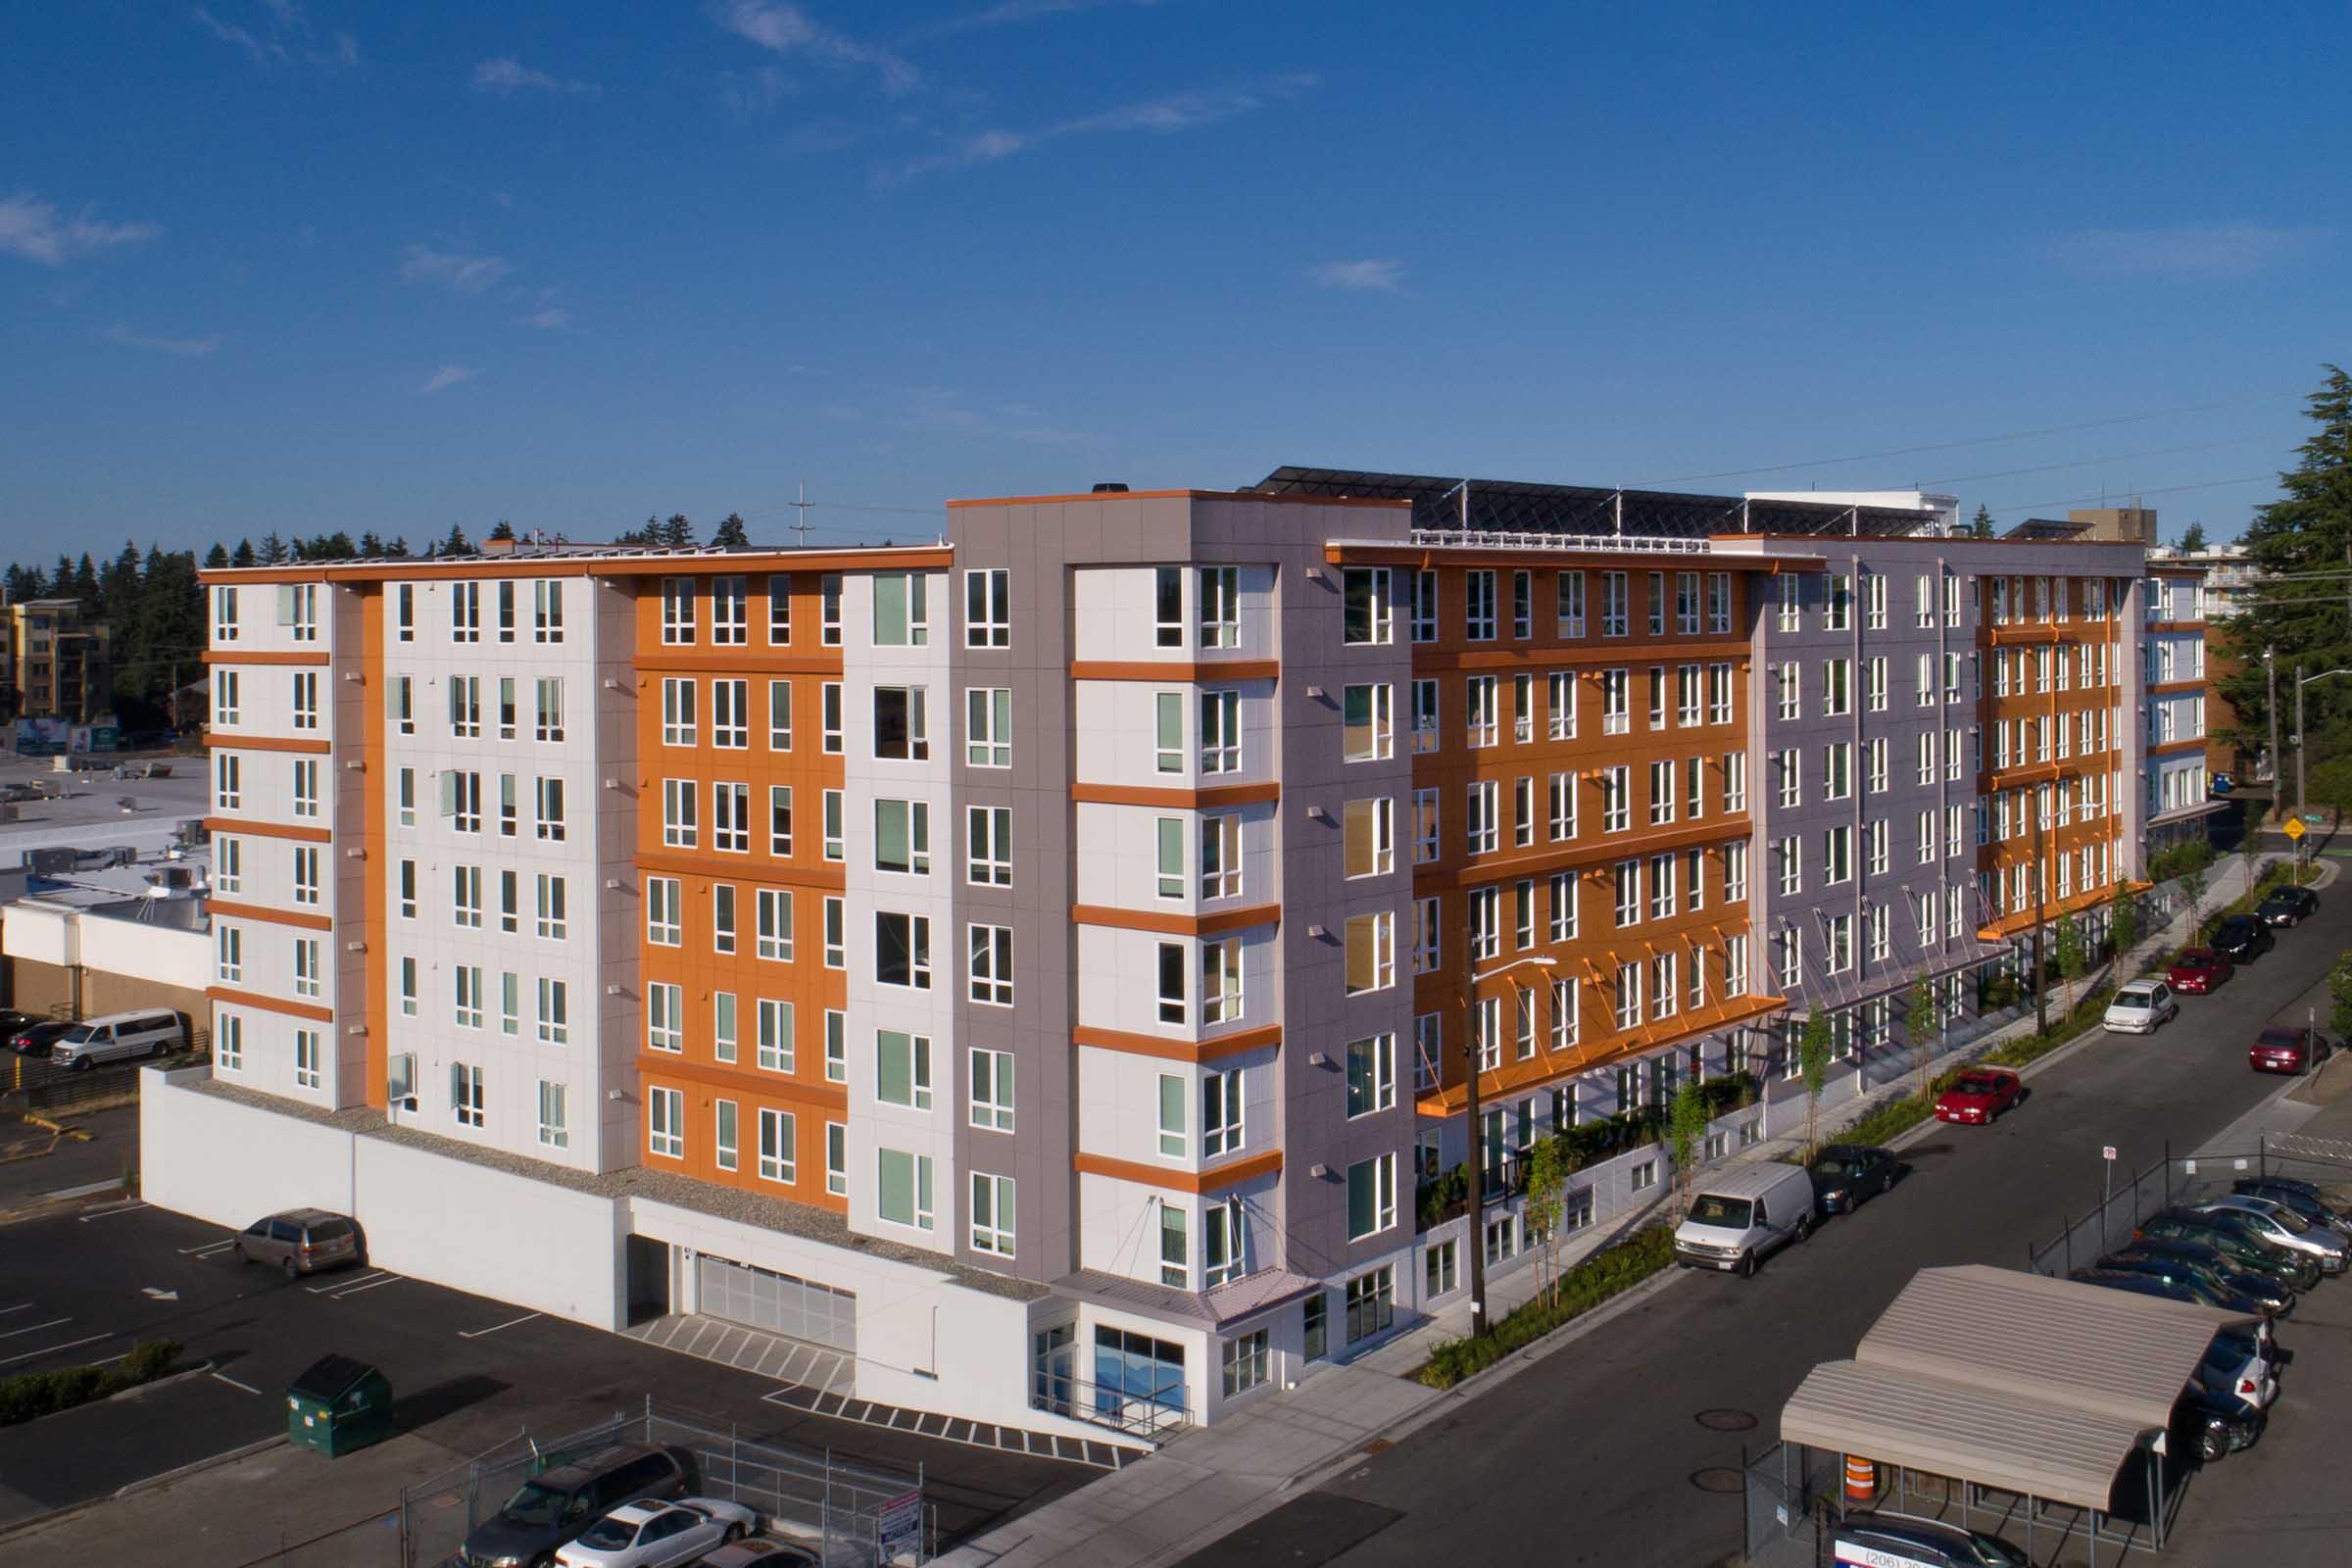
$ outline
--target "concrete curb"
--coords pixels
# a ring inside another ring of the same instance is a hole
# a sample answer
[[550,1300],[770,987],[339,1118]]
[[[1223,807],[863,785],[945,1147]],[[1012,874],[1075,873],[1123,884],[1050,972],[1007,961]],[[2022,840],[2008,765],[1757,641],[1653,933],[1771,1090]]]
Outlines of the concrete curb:
[[200,1364],[118,1392],[105,1397],[102,1402],[112,1402],[135,1398],[151,1392],[200,1377],[209,1376],[216,1368],[217,1363],[209,1358]]
[[163,1473],[126,1484],[113,1492],[57,1508],[0,1527],[0,1543],[5,1543],[135,1494],[260,1453],[286,1443],[285,1437],[277,1436],[192,1462]]

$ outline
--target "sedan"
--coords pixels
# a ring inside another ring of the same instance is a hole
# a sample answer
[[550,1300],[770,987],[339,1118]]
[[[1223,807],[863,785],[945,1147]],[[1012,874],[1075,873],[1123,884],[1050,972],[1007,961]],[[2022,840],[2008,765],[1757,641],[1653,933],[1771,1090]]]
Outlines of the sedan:
[[1823,1213],[1852,1212],[1866,1200],[1889,1191],[1897,1178],[1900,1165],[1886,1150],[1867,1146],[1832,1145],[1823,1148],[1807,1168],[1812,1180],[1818,1206]]
[[563,1568],[666,1568],[670,1565],[689,1563],[711,1548],[737,1540],[757,1526],[755,1511],[735,1502],[695,1496],[673,1502],[645,1499],[614,1508],[559,1550],[554,1561]]
[[2023,1095],[2022,1081],[2014,1071],[1990,1068],[1971,1068],[1936,1098],[1933,1112],[1939,1121],[1966,1124],[1986,1124],[2019,1102]]
[[2253,1410],[2263,1410],[2276,1398],[2278,1383],[2269,1347],[2261,1343],[2253,1332],[2239,1325],[2218,1331],[2197,1372],[2197,1379],[2213,1392],[2232,1396]]
[[2266,1199],[2231,1194],[2201,1206],[2201,1212],[2240,1216],[2268,1241],[2316,1259],[2327,1273],[2341,1273],[2346,1266],[2348,1251],[2352,1251],[2352,1239],[2331,1227],[2311,1224],[2283,1206]]
[[2204,1271],[2177,1259],[2143,1256],[2123,1252],[2102,1259],[2093,1273],[2138,1275],[2186,1293],[2176,1298],[2192,1299],[2230,1311],[2259,1315],[2267,1311],[2267,1300],[2275,1298],[2268,1291],[2258,1294],[2238,1291]]
[[8,1046],[16,1053],[44,1059],[48,1056],[51,1045],[76,1026],[70,1021],[36,1021],[19,1029],[8,1037]]
[[0,1008],[0,1040],[12,1039],[14,1035],[31,1025],[44,1021],[38,1015],[12,1008]]
[[2211,945],[2235,964],[2249,963],[2276,945],[2270,927],[2248,915],[2239,914],[2226,917],[2216,929]]
[[2183,951],[2169,969],[2168,980],[2175,992],[2206,995],[2231,977],[2234,967],[2229,958],[2209,947],[2193,947]]
[[2240,1221],[2247,1217],[2220,1211],[2175,1207],[2163,1210],[2143,1223],[2134,1233],[2134,1244],[2149,1240],[2188,1242],[2212,1248],[2236,1262],[2291,1284],[2298,1291],[2307,1290],[2319,1280],[2322,1270],[2317,1259],[2278,1246]]
[[2166,982],[2142,980],[2130,983],[2116,993],[2103,1016],[2102,1025],[2105,1032],[2152,1033],[2160,1026],[2178,1015],[2180,1008]]
[[2193,1377],[2188,1380],[2174,1411],[2173,1434],[2181,1441],[2179,1446],[2194,1452],[2203,1462],[2212,1463],[2256,1442],[2266,1423],[2262,1410],[2249,1409],[2232,1396],[2224,1396]]
[[2295,887],[2276,888],[2260,902],[2254,912],[2256,918],[2273,927],[2292,927],[2317,911],[2319,902],[2317,894],[2310,889]]
[[2306,1028],[2271,1027],[2263,1029],[2248,1049],[2249,1063],[2253,1070],[2299,1074],[2312,1069],[2328,1057],[2332,1048],[2327,1038],[2318,1031]]
[[2192,1242],[2151,1239],[2141,1239],[2101,1260],[2101,1266],[2126,1267],[2147,1260],[2186,1271],[2191,1277],[2202,1279],[2216,1289],[2231,1291],[2252,1301],[2266,1314],[2281,1317],[2291,1314],[2297,1298],[2294,1289],[2278,1277],[2248,1266],[2211,1247]]
[[2345,1223],[2352,1223],[2352,1212],[2310,1182],[2282,1176],[2272,1175],[2239,1179],[2232,1188],[2237,1193],[2266,1197],[2284,1202],[2315,1222],[2344,1228]]
[[701,1558],[696,1568],[821,1568],[821,1560],[815,1551],[807,1547],[762,1537],[751,1537],[722,1546]]

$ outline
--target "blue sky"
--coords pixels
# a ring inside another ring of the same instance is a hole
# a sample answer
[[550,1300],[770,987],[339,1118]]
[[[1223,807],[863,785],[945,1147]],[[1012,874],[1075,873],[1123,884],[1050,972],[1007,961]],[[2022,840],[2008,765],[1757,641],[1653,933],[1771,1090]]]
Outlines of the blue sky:
[[681,509],[705,526],[732,508],[779,539],[805,480],[826,539],[934,533],[942,498],[1131,484],[1237,486],[1285,462],[1718,490],[1932,482],[2009,515],[2140,489],[2166,520],[2233,531],[2283,466],[2322,360],[2345,360],[2352,99],[2311,20],[2184,7],[1472,7],[1103,0],[362,6],[326,0],[14,6],[0,34],[0,557],[347,527],[422,538],[506,517],[590,539]]

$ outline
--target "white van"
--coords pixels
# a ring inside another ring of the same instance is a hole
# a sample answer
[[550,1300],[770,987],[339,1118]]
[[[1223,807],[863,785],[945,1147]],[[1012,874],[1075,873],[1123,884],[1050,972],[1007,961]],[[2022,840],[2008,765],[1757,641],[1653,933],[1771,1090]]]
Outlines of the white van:
[[117,1013],[75,1024],[50,1047],[51,1062],[84,1070],[103,1062],[171,1054],[185,1049],[186,1033],[178,1013],[166,1010],[147,1010]]
[[1714,1268],[1753,1276],[1762,1254],[1788,1242],[1802,1242],[1810,1233],[1815,1215],[1815,1193],[1809,1172],[1799,1166],[1777,1160],[1734,1168],[1697,1187],[1690,1212],[1674,1233],[1675,1257],[1680,1266]]

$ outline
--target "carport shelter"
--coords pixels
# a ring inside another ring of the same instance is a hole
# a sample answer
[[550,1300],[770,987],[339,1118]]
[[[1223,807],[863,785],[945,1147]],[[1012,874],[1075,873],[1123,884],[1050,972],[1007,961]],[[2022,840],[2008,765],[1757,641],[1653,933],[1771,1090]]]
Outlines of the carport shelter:
[[[2094,1548],[2100,1522],[2135,1450],[2170,1428],[2172,1409],[2220,1329],[2254,1319],[2210,1308],[1983,1265],[1921,1270],[1863,1338],[1853,1359],[1819,1364],[1785,1405],[1782,1441],[1857,1456],[2090,1512]],[[2157,1443],[2152,1530],[2162,1539],[2162,1446]]]

